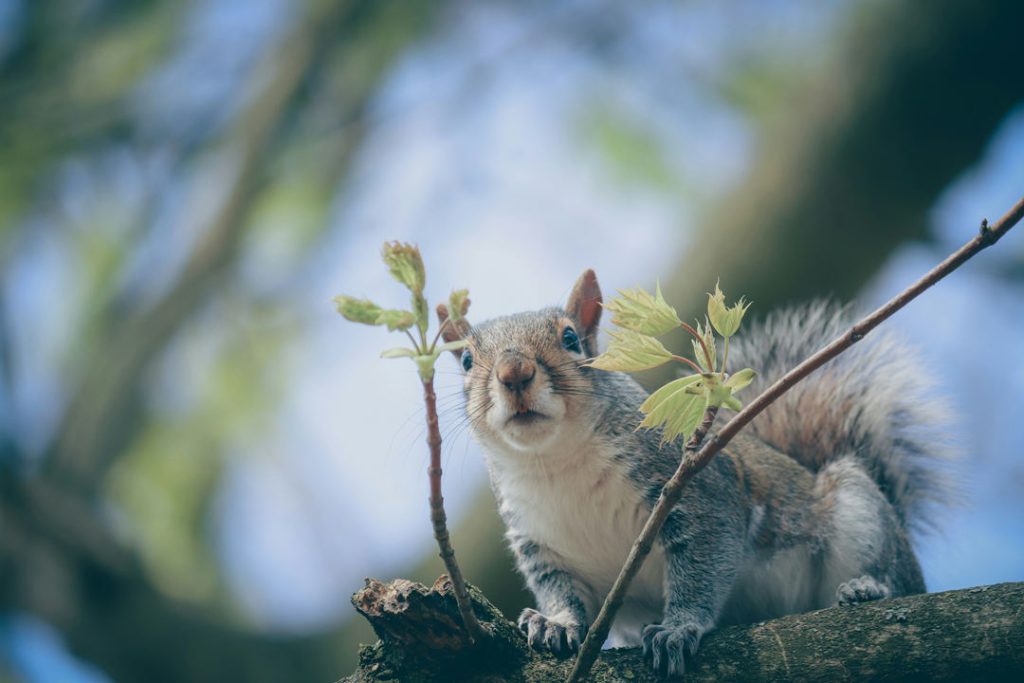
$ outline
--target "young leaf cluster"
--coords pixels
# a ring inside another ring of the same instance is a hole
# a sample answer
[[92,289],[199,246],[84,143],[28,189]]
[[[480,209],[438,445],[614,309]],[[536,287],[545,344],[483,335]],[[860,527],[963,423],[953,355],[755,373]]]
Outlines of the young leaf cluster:
[[[339,313],[348,320],[363,324],[387,327],[389,331],[401,331],[407,334],[412,346],[387,349],[381,354],[382,358],[410,358],[416,363],[420,377],[425,383],[433,379],[435,362],[443,352],[461,349],[467,344],[466,340],[457,340],[440,344],[441,330],[428,342],[427,335],[429,324],[429,305],[423,293],[426,278],[423,260],[417,246],[396,241],[385,243],[382,249],[382,258],[393,278],[408,289],[411,295],[411,310],[384,309],[370,300],[341,295],[334,297],[334,302]],[[449,298],[450,319],[443,324],[458,322],[466,315],[469,306],[468,289],[453,291]],[[415,337],[410,331],[415,326],[419,334]]]
[[[610,333],[611,339],[608,349],[588,364],[600,370],[632,372],[654,368],[671,361],[683,363],[693,369],[695,373],[669,382],[650,395],[640,408],[644,416],[638,428],[662,429],[662,443],[671,442],[679,436],[687,438],[697,429],[708,407],[724,407],[738,411],[743,407],[736,394],[753,381],[757,373],[748,368],[729,375],[727,368],[729,339],[737,333],[749,304],[742,299],[730,306],[726,304],[724,295],[717,283],[714,292],[709,294],[706,320],[693,327],[680,320],[674,308],[665,301],[659,285],[653,295],[639,288],[620,291],[618,296],[604,306],[612,315],[612,320],[620,329]],[[691,336],[693,359],[671,353],[657,337],[677,328],[684,328]],[[724,347],[720,362],[717,351],[716,333],[722,338]]]

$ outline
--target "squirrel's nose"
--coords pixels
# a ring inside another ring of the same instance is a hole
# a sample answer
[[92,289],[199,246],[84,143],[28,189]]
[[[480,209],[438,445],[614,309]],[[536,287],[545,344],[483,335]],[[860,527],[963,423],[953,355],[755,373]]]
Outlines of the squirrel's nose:
[[518,356],[500,360],[496,370],[498,380],[509,390],[515,392],[520,392],[526,389],[535,376],[536,372],[536,366],[534,362],[528,359]]

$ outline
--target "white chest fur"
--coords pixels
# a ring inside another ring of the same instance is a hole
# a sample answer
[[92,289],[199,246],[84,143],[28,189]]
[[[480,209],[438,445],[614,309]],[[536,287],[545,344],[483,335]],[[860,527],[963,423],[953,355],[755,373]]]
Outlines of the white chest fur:
[[[649,511],[636,487],[626,476],[607,449],[590,441],[551,444],[542,452],[489,452],[488,457],[492,480],[500,495],[503,516],[510,521],[514,530],[549,550],[563,568],[588,586],[593,595],[583,596],[591,621],[611,587]],[[660,620],[663,604],[664,554],[657,545],[632,585],[612,632],[614,645],[637,644],[642,625]]]

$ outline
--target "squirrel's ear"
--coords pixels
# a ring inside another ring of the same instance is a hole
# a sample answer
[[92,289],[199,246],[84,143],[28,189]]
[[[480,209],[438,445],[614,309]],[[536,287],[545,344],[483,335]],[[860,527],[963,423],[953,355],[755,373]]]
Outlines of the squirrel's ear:
[[[450,342],[468,338],[471,325],[464,317],[456,322],[449,321],[449,312],[445,303],[437,304],[436,311],[441,328],[441,335],[445,342]],[[459,360],[463,353],[461,349],[450,352]]]
[[579,327],[577,331],[586,349],[588,355],[595,355],[597,350],[596,337],[601,313],[602,295],[593,269],[587,269],[578,279],[570,295],[566,308],[571,317],[575,319]]

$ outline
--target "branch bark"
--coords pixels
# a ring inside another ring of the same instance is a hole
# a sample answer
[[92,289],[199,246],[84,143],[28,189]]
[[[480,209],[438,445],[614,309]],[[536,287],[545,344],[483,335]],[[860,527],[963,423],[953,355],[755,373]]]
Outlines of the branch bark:
[[[731,626],[707,634],[686,678],[687,683],[710,681],[795,681],[922,680],[937,681],[1010,679],[1024,669],[1024,582],[878,601],[851,607],[837,607],[750,625]],[[343,682],[360,683],[398,679],[408,683],[443,681],[530,682],[564,680],[572,663],[547,653],[527,652],[524,637],[472,588],[473,595],[483,619],[498,626],[500,646],[493,645],[485,658],[459,637],[457,608],[449,589],[437,584],[433,589],[401,580],[386,584],[369,580],[367,587],[352,599],[382,639],[377,644],[363,647],[360,667]],[[640,649],[604,650],[589,679],[595,681],[659,681],[642,658]]]

